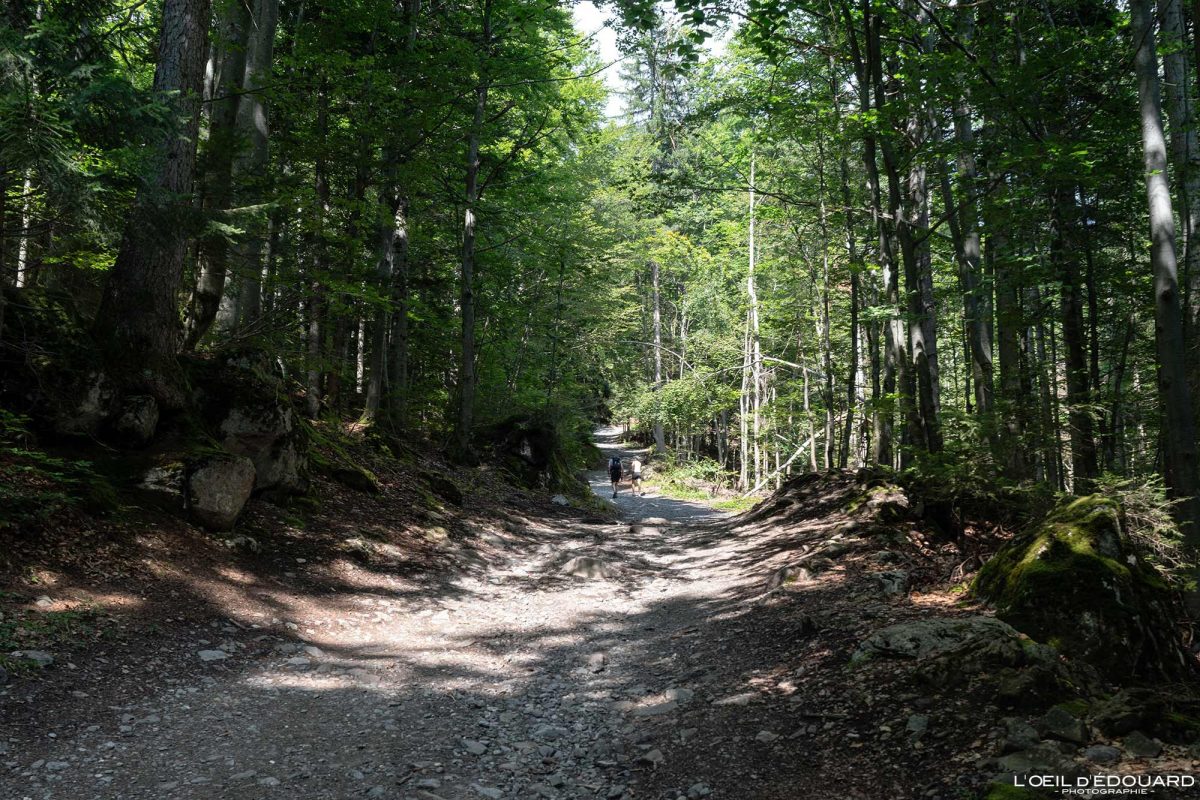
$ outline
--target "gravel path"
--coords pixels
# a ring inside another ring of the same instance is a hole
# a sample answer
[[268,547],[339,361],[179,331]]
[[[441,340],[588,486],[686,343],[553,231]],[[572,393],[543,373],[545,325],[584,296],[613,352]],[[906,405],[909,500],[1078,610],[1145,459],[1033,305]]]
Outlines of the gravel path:
[[[668,790],[650,786],[666,750],[695,731],[676,730],[670,720],[695,703],[697,679],[710,667],[681,660],[675,650],[679,637],[693,635],[743,578],[696,524],[721,515],[702,505],[657,497],[633,498],[624,490],[617,501],[623,522],[537,528],[538,545],[479,577],[462,577],[453,591],[417,598],[365,592],[292,624],[292,641],[232,623],[193,644],[195,669],[148,679],[144,697],[82,717],[59,713],[43,730],[7,730],[0,738],[0,797],[33,799],[252,798],[612,798],[710,796],[704,751],[697,752],[682,785]],[[598,471],[589,477],[598,494],[609,494],[606,476]],[[602,431],[602,447],[617,450],[616,431]]]

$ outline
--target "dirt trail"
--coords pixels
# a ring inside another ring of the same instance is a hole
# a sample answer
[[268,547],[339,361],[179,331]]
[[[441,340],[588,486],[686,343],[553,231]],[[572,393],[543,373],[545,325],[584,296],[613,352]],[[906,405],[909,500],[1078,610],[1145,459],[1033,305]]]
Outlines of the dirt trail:
[[[189,646],[194,668],[180,674],[147,674],[143,696],[84,715],[53,708],[42,727],[4,730],[0,736],[0,797],[68,800],[165,798],[490,798],[795,797],[804,760],[740,753],[757,729],[753,720],[735,748],[728,723],[706,711],[714,700],[748,687],[744,650],[729,644],[750,587],[736,549],[699,523],[721,516],[704,506],[658,497],[632,498],[624,490],[616,503],[625,519],[618,524],[555,523],[535,529],[537,546],[513,553],[506,564],[428,596],[374,591],[341,598],[289,623],[293,641],[231,622],[191,642],[165,641],[163,647]],[[130,672],[144,669],[147,653],[125,653]],[[605,473],[596,472],[591,483],[607,494]],[[612,430],[600,444],[617,449]]]

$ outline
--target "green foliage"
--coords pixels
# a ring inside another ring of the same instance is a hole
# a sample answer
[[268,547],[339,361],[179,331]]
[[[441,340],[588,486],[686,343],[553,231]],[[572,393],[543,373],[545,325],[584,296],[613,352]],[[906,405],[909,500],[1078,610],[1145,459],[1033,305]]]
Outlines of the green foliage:
[[29,420],[0,408],[0,531],[21,531],[46,524],[67,509],[77,509],[93,513],[102,513],[116,509],[118,502],[115,491],[106,478],[95,471],[91,462],[54,456],[34,446],[28,430]]
[[1126,479],[1106,472],[1097,482],[1097,492],[1117,502],[1122,510],[1124,527],[1138,551],[1174,583],[1182,583],[1190,577],[1188,557],[1184,549],[1183,537],[1172,514],[1173,503],[1168,499],[1161,479],[1157,474]]
[[[80,646],[88,641],[105,635],[104,618],[96,608],[84,606],[61,611],[29,611],[17,609],[6,609],[0,619],[0,666],[14,673],[32,673],[29,662],[9,657],[8,652],[20,650],[58,650]],[[0,595],[0,599],[8,600],[13,598]]]

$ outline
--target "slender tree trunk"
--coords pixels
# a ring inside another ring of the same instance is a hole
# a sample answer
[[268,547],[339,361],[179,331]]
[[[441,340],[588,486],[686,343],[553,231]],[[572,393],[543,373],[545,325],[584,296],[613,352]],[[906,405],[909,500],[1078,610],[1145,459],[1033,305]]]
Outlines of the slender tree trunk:
[[1102,452],[1106,471],[1114,472],[1122,469],[1119,457],[1121,448],[1119,440],[1123,426],[1124,386],[1129,350],[1136,336],[1137,314],[1130,314],[1126,321],[1125,332],[1122,337],[1118,357],[1110,379],[1108,425],[1104,434]]
[[[893,425],[894,411],[890,405],[896,386],[897,367],[906,361],[903,351],[903,337],[897,337],[898,314],[883,325],[883,356],[881,365],[878,342],[871,342],[873,396],[872,411],[874,436],[871,456],[873,463],[891,466],[893,459]],[[871,9],[871,0],[861,0],[865,47],[858,47],[858,33],[848,3],[843,2],[842,9],[846,32],[855,65],[859,94],[860,113],[867,115],[882,107],[883,97],[880,37],[881,17]],[[881,180],[878,165],[878,141],[872,126],[863,126],[863,161],[868,180],[872,217],[878,236],[878,255],[881,272],[882,303],[898,311],[899,300],[896,279],[896,255],[893,233],[893,216],[884,213]],[[872,338],[873,325],[868,334]]]
[[125,365],[119,370],[128,377],[130,373],[168,407],[180,407],[184,401],[176,359],[180,330],[177,302],[189,236],[189,217],[209,19],[209,0],[165,0],[153,90],[171,101],[183,128],[169,133],[159,146],[153,179],[140,190],[127,222],[118,254],[108,279],[94,325],[97,338],[112,365]]
[[400,431],[406,430],[408,415],[409,381],[409,263],[408,210],[406,202],[401,205],[394,247],[393,271],[393,314],[391,351],[391,363],[388,380],[389,413],[393,426]]
[[314,188],[318,204],[316,210],[315,238],[311,273],[309,277],[307,308],[306,350],[307,371],[306,384],[306,411],[309,418],[316,419],[320,413],[324,367],[323,360],[324,316],[326,312],[324,298],[325,293],[324,282],[328,270],[326,262],[328,247],[325,234],[325,228],[330,209],[330,190],[326,172],[326,159],[325,152],[328,129],[328,93],[324,86],[318,91],[317,106],[317,127],[318,148],[314,166]]
[[1017,275],[1010,260],[1008,237],[1004,231],[998,229],[988,238],[988,256],[991,261],[996,289],[996,335],[1000,374],[1000,410],[1006,434],[1003,441],[1002,469],[1010,479],[1020,481],[1029,477],[1029,465],[1025,452],[1024,439],[1025,419],[1029,409],[1028,396],[1022,385],[1021,349],[1022,331],[1026,326],[1022,313]]
[[1175,511],[1192,551],[1200,551],[1200,465],[1198,461],[1195,423],[1188,384],[1183,335],[1183,315],[1179,296],[1173,211],[1167,174],[1166,149],[1162,127],[1152,7],[1149,0],[1131,0],[1132,30],[1137,49],[1135,60],[1142,127],[1144,163],[1151,235],[1151,261],[1154,279],[1156,349],[1158,356],[1158,389],[1163,418],[1165,476],[1169,494],[1179,501]]
[[[238,105],[237,134],[248,143],[235,159],[234,168],[237,201],[242,207],[263,202],[267,188],[264,178],[270,158],[270,130],[267,100],[264,89],[270,79],[274,53],[274,43],[278,22],[279,0],[255,0],[252,30],[248,38],[248,50],[242,84],[243,95]],[[238,274],[238,327],[254,325],[262,314],[264,251],[270,252],[272,237],[276,235],[279,227],[278,211],[272,211],[265,223],[261,213],[249,214],[244,233],[234,245],[234,265]]]
[[831,280],[829,260],[830,241],[825,196],[826,192],[823,145],[818,141],[818,215],[822,250],[821,301],[821,312],[819,322],[820,345],[822,354],[823,382],[823,403],[825,407],[825,426],[824,466],[827,471],[833,468],[835,448],[834,419],[834,394],[831,337],[830,306],[830,288]]
[[[458,387],[459,392],[458,415],[455,436],[459,456],[467,456],[471,451],[471,440],[474,421],[474,406],[476,386],[475,363],[475,318],[474,289],[475,251],[477,231],[476,212],[479,195],[480,140],[487,107],[489,84],[485,79],[475,88],[475,108],[473,122],[468,136],[466,182],[460,281],[460,311],[462,318],[462,329]],[[484,33],[485,49],[490,48],[490,2],[485,7]]]
[[1063,337],[1066,350],[1066,377],[1069,429],[1072,457],[1072,484],[1075,494],[1085,494],[1091,491],[1098,471],[1087,363],[1087,340],[1083,320],[1083,299],[1078,264],[1067,238],[1069,229],[1075,230],[1078,213],[1073,191],[1070,187],[1059,185],[1052,190],[1051,213],[1052,236],[1050,248],[1050,259],[1061,284],[1061,306]]
[[9,284],[7,260],[7,223],[8,201],[8,187],[9,171],[4,161],[0,158],[0,343],[4,342],[4,324],[7,301],[5,294],[5,290]]
[[656,393],[656,404],[658,408],[653,429],[655,452],[660,455],[666,452],[664,428],[661,418],[661,391],[664,384],[662,356],[662,336],[660,266],[657,260],[652,260],[650,263],[651,275],[652,307],[653,367],[654,371],[653,378]]
[[755,159],[751,154],[748,214],[749,218],[748,233],[748,258],[747,289],[749,305],[749,319],[750,353],[752,377],[753,448],[754,460],[754,470],[753,481],[756,486],[761,479],[762,457],[762,394],[763,386],[761,345],[756,272],[756,237]]
[[[203,177],[205,213],[223,221],[232,204],[234,192],[233,167],[238,148],[242,145],[237,123],[247,63],[247,53],[252,24],[249,5],[243,0],[219,0],[218,41],[213,44],[218,56],[213,60],[220,66],[210,107],[209,132]],[[193,350],[216,319],[226,285],[229,257],[229,241],[224,231],[205,236],[199,243],[199,274],[189,302],[184,322],[183,351]]]
[[[33,200],[34,190],[33,173],[32,169],[26,169],[22,184],[22,190],[20,215],[21,229],[17,240],[16,285],[19,289],[31,285],[30,249],[33,238]],[[36,91],[36,83],[33,90]]]
[[861,371],[859,355],[859,321],[860,287],[859,272],[861,265],[856,245],[847,159],[843,157],[840,162],[840,172],[847,253],[849,257],[851,293],[850,297],[849,362],[847,366],[846,411],[841,448],[838,461],[839,468],[848,468],[858,391],[861,384]]
[[[376,307],[371,320],[366,370],[367,376],[363,410],[360,420],[363,424],[371,425],[376,422],[381,405],[387,380],[388,349],[387,340],[391,319],[389,301],[385,300]],[[403,225],[402,199],[393,191],[381,193],[379,198],[381,209],[386,215],[378,230],[377,259],[375,279],[381,298],[388,297],[389,290],[394,284],[393,276],[395,261],[397,233]],[[394,181],[386,181],[390,185],[394,185]]]
[[747,313],[745,331],[743,341],[743,358],[741,388],[739,394],[740,458],[739,471],[740,487],[743,492],[750,487],[749,458],[750,450],[749,427],[749,385],[752,366],[752,353],[750,341],[750,326],[749,315]]
[[[976,197],[978,178],[974,155],[974,136],[971,120],[971,111],[964,95],[956,104],[954,112],[954,128],[957,147],[957,170],[962,202],[956,205],[947,180],[943,188],[947,208],[959,231],[959,263],[971,367],[970,373],[973,380],[975,411],[982,416],[990,415],[993,407],[994,387],[991,336],[989,328],[990,318],[981,279],[981,241],[977,223],[978,205]],[[963,27],[971,29],[969,12],[964,12],[959,35],[963,37]]]

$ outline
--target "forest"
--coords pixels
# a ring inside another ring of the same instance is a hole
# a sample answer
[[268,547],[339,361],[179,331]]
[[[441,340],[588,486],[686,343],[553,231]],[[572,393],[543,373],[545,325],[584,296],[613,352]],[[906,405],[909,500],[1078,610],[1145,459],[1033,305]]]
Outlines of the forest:
[[[580,471],[598,466],[593,430],[612,423],[646,461],[651,481],[744,510],[761,523],[772,503],[810,480],[885,481],[917,496],[938,545],[961,555],[954,577],[985,597],[995,563],[1017,574],[1029,562],[986,557],[1073,509],[1095,522],[1095,503],[1114,502],[1137,556],[1103,551],[1101,562],[1168,598],[1140,610],[1170,620],[1131,669],[1160,683],[1195,679],[1191,616],[1200,612],[1200,6],[1176,0],[610,0],[587,5],[604,24],[585,31],[573,3],[530,0],[5,0],[0,23],[0,506],[5,578],[17,575],[45,529],[91,529],[80,515],[129,514],[130,493],[212,531],[240,533],[262,522],[251,496],[286,513],[321,506],[327,486],[372,497],[410,479],[446,501],[500,473],[530,491],[600,513]],[[73,558],[102,557],[83,537]]]

